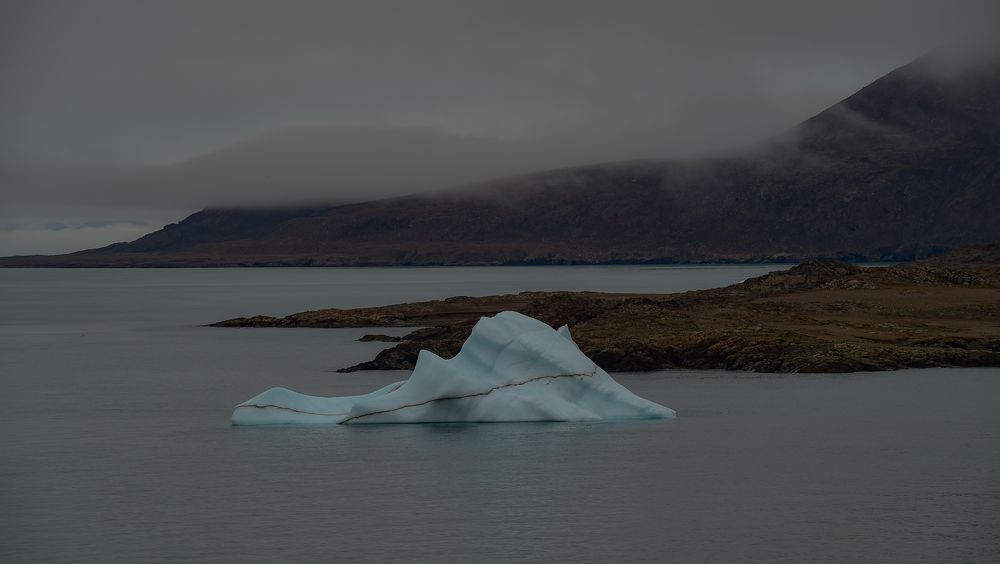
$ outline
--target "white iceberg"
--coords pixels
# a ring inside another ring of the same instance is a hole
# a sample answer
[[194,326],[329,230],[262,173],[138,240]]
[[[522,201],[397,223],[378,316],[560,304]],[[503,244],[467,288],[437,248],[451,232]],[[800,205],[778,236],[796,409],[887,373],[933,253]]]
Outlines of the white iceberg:
[[458,355],[448,361],[423,349],[410,379],[389,385],[365,395],[327,398],[304,395],[284,388],[273,388],[237,406],[232,416],[233,425],[298,424],[331,424],[465,422],[585,421],[670,418],[676,416],[673,410],[639,397],[618,383],[580,351],[565,325],[557,331],[539,320],[514,312],[503,312],[493,317],[479,320]]

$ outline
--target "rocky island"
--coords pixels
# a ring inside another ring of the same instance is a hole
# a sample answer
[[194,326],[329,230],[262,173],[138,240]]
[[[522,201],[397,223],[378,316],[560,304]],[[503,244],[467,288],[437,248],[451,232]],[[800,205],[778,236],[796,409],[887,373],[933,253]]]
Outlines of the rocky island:
[[947,366],[1000,366],[1000,244],[966,248],[926,260],[885,267],[864,268],[850,263],[813,261],[722,288],[671,294],[626,294],[583,292],[537,292],[481,297],[454,297],[442,300],[367,308],[310,310],[281,318],[263,316],[245,317],[214,323],[218,327],[409,327],[418,328],[371,360],[341,371],[412,369],[422,348],[448,359],[456,354],[479,318],[508,310],[523,313],[557,327],[568,323],[581,350],[607,371],[647,371],[673,368],[825,373]]

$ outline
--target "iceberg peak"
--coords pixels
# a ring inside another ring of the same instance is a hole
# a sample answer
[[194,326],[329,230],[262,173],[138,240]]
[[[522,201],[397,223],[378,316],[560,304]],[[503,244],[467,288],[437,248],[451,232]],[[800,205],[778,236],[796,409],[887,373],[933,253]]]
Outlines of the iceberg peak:
[[395,383],[365,395],[327,398],[303,395],[284,388],[273,388],[237,406],[231,419],[234,425],[301,423],[338,423],[342,424],[389,423],[542,421],[573,421],[668,418],[676,415],[672,410],[637,396],[618,383],[582,353],[573,340],[567,325],[555,330],[543,322],[509,310],[490,318],[481,318],[456,356],[448,361],[426,350],[420,352],[414,371],[408,380]]

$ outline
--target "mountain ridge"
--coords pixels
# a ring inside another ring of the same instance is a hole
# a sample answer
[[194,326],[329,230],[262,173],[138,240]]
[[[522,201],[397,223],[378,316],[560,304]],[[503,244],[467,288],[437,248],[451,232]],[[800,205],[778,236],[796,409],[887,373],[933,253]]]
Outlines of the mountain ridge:
[[560,169],[496,180],[469,190],[450,190],[328,207],[316,206],[297,211],[249,210],[204,210],[165,230],[127,243],[55,257],[0,258],[3,266],[45,266],[428,265],[782,261],[822,257],[858,260],[908,260],[961,246],[1000,240],[1000,136],[1000,65],[992,62],[952,74],[935,72],[932,58],[925,57],[888,73],[849,97],[799,124],[796,128],[741,155],[692,160],[640,160]]

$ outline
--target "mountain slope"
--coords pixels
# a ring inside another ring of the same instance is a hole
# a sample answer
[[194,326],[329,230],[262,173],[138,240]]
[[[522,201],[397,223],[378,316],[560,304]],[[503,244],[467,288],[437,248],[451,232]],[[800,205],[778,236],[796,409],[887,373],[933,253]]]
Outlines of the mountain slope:
[[1000,96],[1000,64],[984,64],[944,73],[929,56],[896,70],[780,137],[742,156],[693,161],[643,161],[566,169],[502,180],[469,189],[331,207],[271,220],[264,229],[243,228],[211,237],[197,235],[205,218],[196,214],[172,229],[133,242],[61,257],[21,259],[24,264],[140,264],[480,264],[567,262],[746,260],[830,256],[875,259],[906,259],[961,245],[1000,240]]

